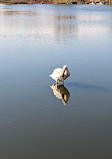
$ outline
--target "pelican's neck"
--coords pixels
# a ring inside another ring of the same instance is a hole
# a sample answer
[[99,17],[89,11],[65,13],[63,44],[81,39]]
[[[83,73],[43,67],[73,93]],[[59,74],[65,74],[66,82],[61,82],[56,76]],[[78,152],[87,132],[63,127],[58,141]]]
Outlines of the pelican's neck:
[[63,67],[62,73],[61,76],[62,76],[62,78],[65,71],[66,67]]

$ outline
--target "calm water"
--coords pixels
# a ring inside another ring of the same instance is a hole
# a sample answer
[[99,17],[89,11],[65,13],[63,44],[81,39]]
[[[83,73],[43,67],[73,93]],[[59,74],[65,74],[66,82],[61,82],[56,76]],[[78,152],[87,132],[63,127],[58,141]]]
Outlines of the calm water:
[[[108,159],[112,158],[112,6],[69,5],[1,5],[0,6],[0,159],[7,159],[77,159]],[[65,82],[64,86],[60,85],[56,86],[54,81],[49,76],[52,72],[54,68],[61,67],[65,64],[68,65],[71,75]]]

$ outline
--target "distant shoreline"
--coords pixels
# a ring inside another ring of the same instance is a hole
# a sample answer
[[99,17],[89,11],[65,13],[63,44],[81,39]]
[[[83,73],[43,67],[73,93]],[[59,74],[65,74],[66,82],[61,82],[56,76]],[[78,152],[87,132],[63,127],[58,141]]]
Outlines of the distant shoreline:
[[[111,1],[103,0],[105,1],[101,0],[103,1],[99,0],[94,1],[96,0],[7,0],[3,1],[5,0],[0,0],[0,4],[5,4],[9,5],[14,4],[79,4],[77,5],[82,4],[96,5],[111,5],[112,3],[112,1]],[[110,4],[109,3],[110,1]]]
[[[60,4],[71,5],[69,4],[73,5],[75,4],[71,3],[1,3],[0,1],[0,4],[4,4],[9,5],[16,4],[14,5],[19,4]],[[85,5],[90,5],[92,4],[84,3],[79,3],[74,5],[76,5],[87,4]],[[112,4],[102,4],[105,5],[112,5]],[[97,4],[96,3],[96,5],[97,5]]]

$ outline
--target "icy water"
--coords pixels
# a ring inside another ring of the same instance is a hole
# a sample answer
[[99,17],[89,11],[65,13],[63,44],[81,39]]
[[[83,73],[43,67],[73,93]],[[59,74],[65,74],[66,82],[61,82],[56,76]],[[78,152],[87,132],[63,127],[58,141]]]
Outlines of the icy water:
[[[0,6],[0,159],[112,159],[112,6],[72,5],[1,5]],[[65,85],[55,85],[55,82],[49,76],[55,68],[63,66],[65,63],[68,67],[71,75],[65,82]]]

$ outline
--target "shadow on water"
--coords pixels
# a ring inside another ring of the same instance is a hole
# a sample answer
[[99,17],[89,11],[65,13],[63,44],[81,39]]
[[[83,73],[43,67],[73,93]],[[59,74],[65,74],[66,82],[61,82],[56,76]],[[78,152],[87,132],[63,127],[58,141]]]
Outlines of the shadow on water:
[[104,87],[93,85],[84,83],[76,82],[73,82],[69,83],[65,83],[69,86],[74,87],[78,87],[84,89],[93,89],[96,90],[94,89],[99,90],[106,89]]
[[49,87],[53,90],[54,95],[59,99],[61,99],[64,105],[66,105],[70,96],[70,94],[68,90],[64,85],[60,84],[54,84]]

